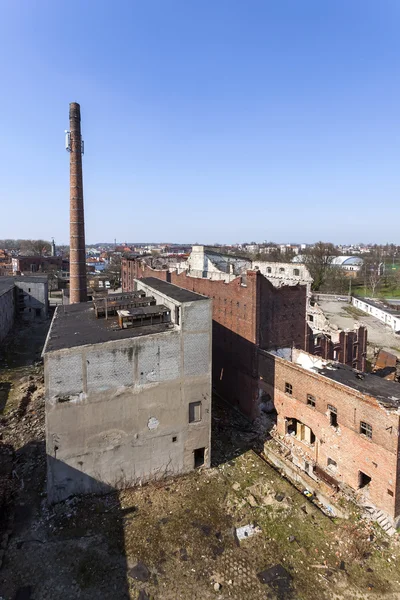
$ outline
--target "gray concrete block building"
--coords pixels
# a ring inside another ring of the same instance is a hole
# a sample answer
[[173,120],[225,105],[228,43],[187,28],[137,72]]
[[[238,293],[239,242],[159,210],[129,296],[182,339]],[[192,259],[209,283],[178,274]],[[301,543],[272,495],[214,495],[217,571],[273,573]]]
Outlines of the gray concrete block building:
[[211,342],[212,300],[155,278],[136,280],[136,290],[140,303],[134,308],[135,299],[111,294],[115,314],[104,318],[97,318],[92,302],[57,308],[44,349],[46,400],[46,440],[48,463],[48,501],[55,502],[74,494],[105,492],[172,475],[188,472],[197,467],[210,465],[211,400]]
[[45,319],[48,315],[48,281],[47,276],[16,276],[12,277],[4,276],[0,276],[0,342],[3,340],[12,327],[17,316],[18,317],[28,321]]

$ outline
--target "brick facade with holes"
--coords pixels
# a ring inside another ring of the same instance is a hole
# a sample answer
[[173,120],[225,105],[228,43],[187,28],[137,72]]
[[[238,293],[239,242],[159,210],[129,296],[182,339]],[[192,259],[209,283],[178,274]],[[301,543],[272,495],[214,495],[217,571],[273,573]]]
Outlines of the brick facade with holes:
[[283,346],[294,346],[305,349],[306,327],[305,321],[307,297],[306,286],[284,286],[276,289],[259,271],[247,271],[246,275],[237,278],[229,283],[188,276],[185,272],[181,273],[152,269],[141,259],[122,259],[122,281],[123,291],[134,291],[134,278],[157,277],[179,286],[209,297],[213,299],[213,385],[216,392],[241,409],[244,414],[253,419],[259,416],[260,397],[263,392],[259,387],[258,364],[258,349],[271,349]]
[[[272,395],[278,415],[277,422],[277,433],[293,448],[292,452],[302,467],[307,463],[321,469],[339,483],[348,485],[367,503],[369,501],[396,521],[400,518],[399,461],[399,415],[393,410],[386,410],[378,403],[377,399],[285,360],[264,352],[259,354],[259,372],[266,390]],[[287,434],[288,424],[294,419],[310,428],[315,436],[314,445],[300,440],[295,436]],[[336,409],[337,427],[330,425],[329,404]],[[372,426],[372,438],[360,432],[360,422]],[[308,394],[315,398],[315,408],[306,403]],[[338,467],[328,468],[328,459],[335,462]],[[367,481],[364,476],[372,479],[364,488],[359,485]]]

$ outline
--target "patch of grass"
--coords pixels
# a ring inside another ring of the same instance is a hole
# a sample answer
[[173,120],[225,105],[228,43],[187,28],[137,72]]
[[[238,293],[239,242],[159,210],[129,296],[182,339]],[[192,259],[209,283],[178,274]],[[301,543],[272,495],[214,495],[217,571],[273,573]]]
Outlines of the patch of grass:
[[355,307],[351,305],[347,305],[349,306],[343,306],[342,309],[349,315],[357,319],[359,318],[357,317],[366,317],[370,316],[366,313]]

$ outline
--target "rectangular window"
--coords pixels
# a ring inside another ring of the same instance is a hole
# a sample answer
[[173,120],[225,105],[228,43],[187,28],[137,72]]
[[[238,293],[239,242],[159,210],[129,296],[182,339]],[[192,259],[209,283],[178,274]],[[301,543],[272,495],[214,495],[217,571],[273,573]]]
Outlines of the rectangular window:
[[332,459],[328,457],[327,462],[327,466],[331,468],[332,469],[336,469],[337,467],[337,462]]
[[372,439],[372,426],[369,424],[365,422],[361,421],[360,424],[360,433],[371,439]]
[[308,315],[308,318],[309,322],[313,322],[314,320],[314,319],[313,315]]
[[176,306],[175,309],[175,323],[178,327],[180,324],[180,307]]
[[290,394],[288,395],[292,395],[292,386],[291,384],[286,382],[285,385],[285,393]]
[[387,491],[388,495],[392,496],[392,498],[394,494],[392,490],[388,489]]
[[316,405],[316,401],[315,397],[309,394],[307,394],[307,405],[312,406],[310,407],[315,407]]
[[336,407],[332,406],[333,405],[328,404],[328,408],[330,420],[330,425],[334,427],[336,427],[338,426],[337,415],[337,411]]
[[201,421],[201,401],[197,401],[199,402],[195,402],[189,403],[189,423]]

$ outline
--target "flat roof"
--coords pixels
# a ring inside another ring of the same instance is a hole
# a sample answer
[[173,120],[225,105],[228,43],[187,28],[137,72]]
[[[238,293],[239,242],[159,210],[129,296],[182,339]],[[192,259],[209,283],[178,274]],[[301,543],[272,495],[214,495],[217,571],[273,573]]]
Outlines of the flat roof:
[[400,319],[400,310],[397,310],[389,305],[388,305],[383,302],[375,301],[366,297],[355,296],[356,300],[362,301],[369,305],[385,312],[394,316],[395,316]]
[[374,397],[388,408],[398,408],[400,405],[400,383],[384,379],[374,374],[359,372],[346,365],[339,363],[334,363],[329,367],[318,369],[318,373],[330,379],[343,384],[356,390],[364,394],[369,395]]
[[169,323],[156,324],[124,329],[119,329],[117,317],[97,319],[91,302],[57,307],[51,326],[44,350],[44,354],[54,351],[80,346],[136,337],[164,332],[173,329],[173,325]]
[[199,294],[185,289],[170,283],[154,277],[148,277],[137,280],[151,287],[174,300],[184,303],[208,299],[208,297]]
[[21,276],[16,276],[13,278],[15,281],[31,283],[48,283],[48,279],[47,275],[19,275]]

